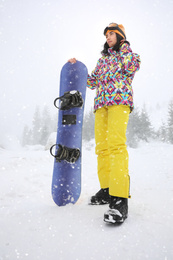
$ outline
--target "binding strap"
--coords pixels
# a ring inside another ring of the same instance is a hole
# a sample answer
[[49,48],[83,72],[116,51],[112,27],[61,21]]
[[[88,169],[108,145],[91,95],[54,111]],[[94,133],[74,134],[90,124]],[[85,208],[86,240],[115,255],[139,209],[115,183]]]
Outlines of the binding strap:
[[64,146],[60,144],[58,144],[58,147],[59,147],[55,154],[53,154],[53,148],[57,146],[57,144],[53,145],[50,149],[50,152],[53,157],[55,157],[55,158],[57,162],[62,162],[60,161],[64,160],[70,163],[75,163],[78,159],[80,155],[80,149],[76,148],[71,148]]
[[[75,91],[75,90],[73,91],[65,92],[64,95],[55,99],[54,102],[55,107],[61,110],[67,110],[74,107],[82,107],[83,103],[82,95],[81,94],[79,91]],[[56,103],[57,103],[57,100],[61,100],[60,107],[58,107]]]

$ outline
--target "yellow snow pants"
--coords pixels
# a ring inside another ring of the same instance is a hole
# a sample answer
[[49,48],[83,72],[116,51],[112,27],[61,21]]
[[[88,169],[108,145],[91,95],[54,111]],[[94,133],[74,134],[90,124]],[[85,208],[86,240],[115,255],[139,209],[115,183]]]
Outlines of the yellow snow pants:
[[110,106],[103,107],[97,110],[95,114],[95,138],[96,146],[95,150],[97,155],[98,175],[99,180],[101,188],[109,188],[109,194],[113,196],[128,198],[130,197],[129,191],[130,187],[130,177],[128,171],[128,153],[126,143],[126,131],[129,118],[130,107],[125,105],[114,105]]

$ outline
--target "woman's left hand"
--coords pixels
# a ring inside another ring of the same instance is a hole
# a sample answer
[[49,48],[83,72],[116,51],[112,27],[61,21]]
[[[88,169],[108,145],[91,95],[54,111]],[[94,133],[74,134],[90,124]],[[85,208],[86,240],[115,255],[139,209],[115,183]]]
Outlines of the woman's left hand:
[[120,47],[125,41],[125,39],[124,39],[120,41]]
[[77,62],[76,58],[72,58],[67,61],[73,64]]

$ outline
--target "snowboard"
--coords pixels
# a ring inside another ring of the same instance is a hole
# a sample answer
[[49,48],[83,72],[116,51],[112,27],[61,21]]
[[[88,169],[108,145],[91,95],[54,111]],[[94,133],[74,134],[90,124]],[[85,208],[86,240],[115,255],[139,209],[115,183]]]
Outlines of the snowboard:
[[51,154],[55,157],[54,162],[52,184],[52,197],[55,203],[59,206],[64,206],[67,204],[71,203],[75,204],[80,196],[81,190],[81,174],[82,142],[82,131],[84,108],[87,80],[88,73],[87,68],[82,62],[78,61],[74,64],[67,62],[62,68],[60,75],[60,82],[59,97],[55,99],[54,104],[58,109],[58,118],[57,131],[56,144],[52,146],[50,150]]

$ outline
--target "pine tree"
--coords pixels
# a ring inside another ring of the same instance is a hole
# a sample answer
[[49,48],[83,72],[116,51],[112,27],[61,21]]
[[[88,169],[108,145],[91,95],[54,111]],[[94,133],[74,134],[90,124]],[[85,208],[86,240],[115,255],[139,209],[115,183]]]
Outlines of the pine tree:
[[168,140],[172,145],[173,143],[173,100],[171,100],[168,107],[168,129],[167,127],[168,133]]
[[148,114],[147,114],[145,105],[144,105],[141,112],[140,112],[138,108],[135,108],[133,112],[130,114],[127,129],[127,145],[133,148],[135,148],[137,147],[140,140],[147,141],[148,141],[154,132],[153,133],[152,127]]
[[56,132],[57,131],[57,127],[58,119],[57,113],[55,114],[54,114],[51,120],[51,126],[52,132]]
[[127,145],[133,148],[136,148],[138,145],[139,140],[140,140],[139,136],[140,124],[140,114],[138,108],[135,108],[133,112],[129,115],[129,120],[127,128]]
[[32,132],[30,128],[29,130],[29,128],[26,124],[23,131],[22,140],[22,146],[29,145],[33,144],[32,143]]
[[45,145],[49,136],[52,131],[52,122],[49,110],[47,106],[44,106],[42,114],[41,124],[40,139],[40,144]]
[[150,120],[146,109],[145,105],[144,105],[141,112],[140,117],[140,130],[139,128],[140,139],[148,142],[149,139],[152,135],[152,128]]
[[43,107],[42,114],[38,105],[35,109],[35,110],[32,121],[32,129],[31,129],[26,125],[23,130],[22,139],[22,144],[23,146],[27,145],[31,145],[40,144],[45,145],[48,139],[48,138],[52,132],[56,132],[57,130],[57,114],[52,117],[51,116],[50,112],[48,107],[46,106]]
[[95,116],[92,109],[85,115],[83,125],[83,139],[87,141],[89,141],[94,138],[94,130],[95,120]]
[[32,135],[33,133],[32,140],[33,138],[32,144],[40,144],[40,141],[41,137],[40,138],[41,132],[41,121],[40,108],[37,106],[35,110],[35,112],[33,118],[32,125],[33,123]]
[[162,124],[159,129],[157,133],[157,137],[160,141],[165,142],[167,141],[168,137],[167,138],[167,133],[168,133],[166,124],[163,122],[162,123]]

